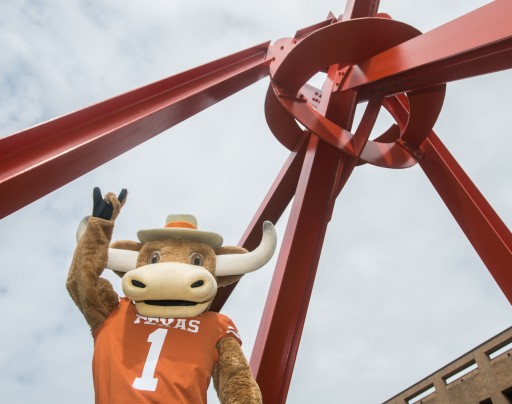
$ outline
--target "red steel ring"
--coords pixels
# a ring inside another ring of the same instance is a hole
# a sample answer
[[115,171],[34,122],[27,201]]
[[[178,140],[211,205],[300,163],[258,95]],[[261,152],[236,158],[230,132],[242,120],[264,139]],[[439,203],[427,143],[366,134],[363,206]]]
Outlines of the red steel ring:
[[[332,65],[355,66],[375,55],[419,35],[420,31],[404,23],[384,18],[363,18],[336,23],[316,31],[301,40],[287,38],[279,40],[269,48],[269,57],[273,58],[270,68],[271,83],[267,92],[265,107],[267,121],[276,138],[286,147],[292,150],[303,131],[298,122],[333,147],[349,155],[358,157],[361,163],[367,163],[388,168],[404,168],[415,164],[417,160],[414,152],[430,132],[440,112],[444,99],[445,85],[407,92],[407,103],[400,97],[400,102],[404,104],[409,113],[406,117],[396,115],[389,98],[399,98],[393,94],[383,103],[398,123],[376,139],[368,141],[363,150],[358,152],[353,146],[353,133],[337,125],[318,112],[310,102],[300,93],[301,89],[312,76]],[[378,84],[373,95],[377,99],[387,95],[378,93]]]

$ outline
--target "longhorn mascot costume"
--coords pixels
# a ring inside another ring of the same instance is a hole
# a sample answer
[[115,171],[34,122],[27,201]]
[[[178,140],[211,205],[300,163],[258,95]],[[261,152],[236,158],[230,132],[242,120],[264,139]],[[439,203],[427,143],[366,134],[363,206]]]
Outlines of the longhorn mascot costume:
[[[240,247],[225,247],[219,234],[198,230],[195,218],[190,215],[169,215],[164,228],[142,230],[137,233],[140,242],[124,241],[111,242],[114,223],[128,194],[124,189],[118,196],[108,192],[103,199],[99,189],[95,187],[93,215],[82,220],[77,233],[77,245],[67,279],[67,289],[90,327],[94,338],[93,374],[96,403],[184,403],[189,404],[206,403],[207,391],[211,376],[221,403],[262,403],[261,395],[240,346],[241,342],[236,328],[228,317],[208,310],[219,287],[235,282],[244,274],[259,268],[269,261],[275,249],[276,241],[275,229],[269,221],[264,223],[262,242],[252,253]],[[109,281],[100,277],[106,267],[121,276],[125,297],[119,298]]]

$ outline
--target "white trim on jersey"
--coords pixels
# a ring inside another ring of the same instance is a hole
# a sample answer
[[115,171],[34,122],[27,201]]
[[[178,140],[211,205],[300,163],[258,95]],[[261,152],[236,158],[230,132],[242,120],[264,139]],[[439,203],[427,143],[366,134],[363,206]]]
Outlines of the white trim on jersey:
[[228,330],[226,331],[227,335],[229,333],[231,333],[236,336],[240,341],[241,339],[241,338],[236,329],[232,326],[228,326]]

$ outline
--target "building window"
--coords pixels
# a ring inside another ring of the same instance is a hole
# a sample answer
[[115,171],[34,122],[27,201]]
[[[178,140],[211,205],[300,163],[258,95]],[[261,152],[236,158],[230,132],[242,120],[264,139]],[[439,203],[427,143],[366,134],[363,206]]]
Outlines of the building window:
[[486,352],[486,353],[490,360],[492,360],[501,355],[511,350],[512,348],[512,339],[508,339],[501,344]]
[[507,399],[509,403],[512,403],[512,386],[506,389],[507,390],[502,391],[502,393]]
[[473,360],[470,361],[457,369],[453,372],[443,377],[444,380],[447,385],[459,379],[468,374],[474,370],[478,368],[478,367],[477,363]]
[[420,403],[422,399],[436,392],[436,388],[431,384],[429,385],[423,389],[417,392],[412,396],[409,397],[405,400],[407,404],[411,404]]

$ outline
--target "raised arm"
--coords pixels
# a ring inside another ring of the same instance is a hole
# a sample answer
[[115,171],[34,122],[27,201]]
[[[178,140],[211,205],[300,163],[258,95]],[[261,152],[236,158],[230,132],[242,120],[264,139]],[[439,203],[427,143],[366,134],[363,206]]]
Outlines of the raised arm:
[[107,193],[103,199],[100,189],[95,187],[93,195],[94,200],[93,215],[84,219],[83,223],[84,227],[79,231],[77,245],[69,271],[66,286],[69,293],[77,306],[84,316],[92,331],[99,327],[103,322],[117,306],[119,301],[117,293],[113,290],[112,285],[105,279],[100,277],[107,264],[108,258],[108,250],[112,235],[114,223],[126,199],[126,190],[121,191],[118,198],[114,193]]

